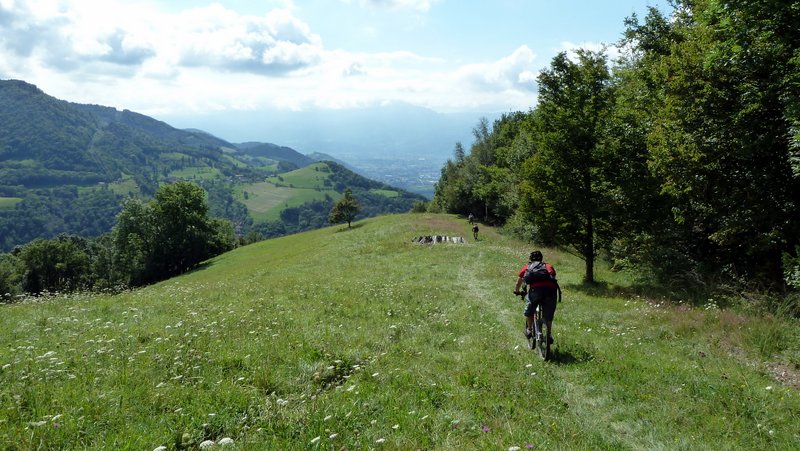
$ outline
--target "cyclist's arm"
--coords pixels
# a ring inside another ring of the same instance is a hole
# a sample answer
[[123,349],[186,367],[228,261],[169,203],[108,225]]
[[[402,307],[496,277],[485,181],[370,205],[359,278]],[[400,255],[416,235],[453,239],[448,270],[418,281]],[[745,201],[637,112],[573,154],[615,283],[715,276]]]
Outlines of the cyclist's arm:
[[518,277],[518,279],[516,283],[515,290],[513,291],[518,292],[519,292],[521,287],[524,280],[522,277]]

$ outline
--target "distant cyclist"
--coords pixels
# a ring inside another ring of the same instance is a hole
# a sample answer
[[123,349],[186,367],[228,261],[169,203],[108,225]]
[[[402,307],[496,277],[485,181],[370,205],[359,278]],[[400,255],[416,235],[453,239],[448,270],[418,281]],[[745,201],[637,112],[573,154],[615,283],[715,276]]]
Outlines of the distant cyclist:
[[474,224],[475,220],[475,216],[470,212],[468,216],[468,220],[470,225]]
[[475,223],[472,228],[473,235],[475,240],[477,241],[478,240],[478,236],[479,228],[477,223]]
[[560,289],[556,279],[556,271],[551,264],[543,262],[543,256],[540,251],[536,250],[530,253],[529,262],[519,271],[514,293],[519,295],[523,283],[527,283],[526,306],[524,312],[526,319],[525,335],[527,339],[532,335],[536,306],[541,304],[544,320],[552,334],[552,324],[557,304],[557,295]]

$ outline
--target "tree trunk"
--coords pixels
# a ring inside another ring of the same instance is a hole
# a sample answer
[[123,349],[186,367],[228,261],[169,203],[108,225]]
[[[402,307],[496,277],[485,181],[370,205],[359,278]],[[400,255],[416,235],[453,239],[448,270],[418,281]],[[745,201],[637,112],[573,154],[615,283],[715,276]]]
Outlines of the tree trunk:
[[594,265],[594,248],[593,225],[593,219],[591,213],[587,217],[585,242],[584,247],[584,255],[586,266],[586,271],[584,279],[585,283],[594,283],[593,269]]

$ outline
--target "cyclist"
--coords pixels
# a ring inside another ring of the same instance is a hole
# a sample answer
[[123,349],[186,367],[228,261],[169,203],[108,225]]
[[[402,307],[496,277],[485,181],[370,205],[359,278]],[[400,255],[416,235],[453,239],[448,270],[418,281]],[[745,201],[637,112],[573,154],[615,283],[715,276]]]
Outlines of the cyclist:
[[[525,280],[526,272],[531,264],[536,263],[543,263],[546,269],[549,276],[529,283],[526,299],[526,305],[524,313],[527,319],[525,333],[526,338],[530,338],[534,329],[533,323],[535,319],[535,312],[537,304],[542,306],[543,318],[552,335],[552,325],[557,303],[556,296],[560,289],[556,279],[556,271],[552,265],[543,262],[543,256],[540,250],[534,250],[529,257],[529,262],[519,271],[514,293],[518,295],[521,294],[520,289]],[[552,343],[552,337],[548,340]]]
[[468,220],[470,225],[474,224],[475,218],[473,214],[473,213],[470,212],[468,216]]
[[477,223],[475,223],[472,228],[473,235],[475,240],[477,241],[478,240],[478,236],[479,228]]

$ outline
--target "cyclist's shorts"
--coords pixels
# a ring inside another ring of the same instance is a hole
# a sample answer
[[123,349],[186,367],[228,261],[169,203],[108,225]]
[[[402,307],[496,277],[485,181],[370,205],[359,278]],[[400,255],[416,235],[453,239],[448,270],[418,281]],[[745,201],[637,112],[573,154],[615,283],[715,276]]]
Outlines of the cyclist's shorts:
[[550,287],[537,287],[535,288],[530,288],[526,300],[525,316],[530,318],[534,314],[537,304],[541,304],[543,313],[544,320],[549,322],[553,320],[557,304],[557,289]]

